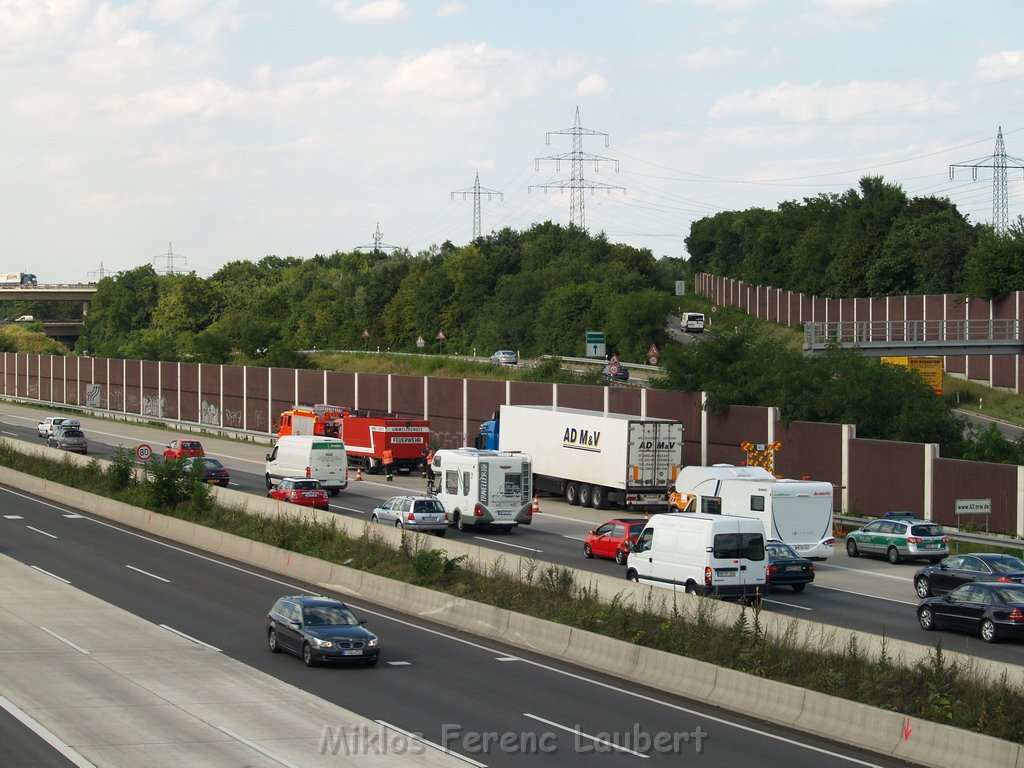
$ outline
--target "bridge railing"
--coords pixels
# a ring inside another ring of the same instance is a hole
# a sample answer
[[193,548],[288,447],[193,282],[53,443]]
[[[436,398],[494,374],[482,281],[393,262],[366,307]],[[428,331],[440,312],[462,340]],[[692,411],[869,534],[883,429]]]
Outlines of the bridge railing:
[[981,319],[870,321],[814,322],[805,324],[805,349],[819,349],[834,343],[840,346],[880,346],[884,345],[923,342],[967,344],[1021,343],[1021,320],[1017,318],[1007,319]]

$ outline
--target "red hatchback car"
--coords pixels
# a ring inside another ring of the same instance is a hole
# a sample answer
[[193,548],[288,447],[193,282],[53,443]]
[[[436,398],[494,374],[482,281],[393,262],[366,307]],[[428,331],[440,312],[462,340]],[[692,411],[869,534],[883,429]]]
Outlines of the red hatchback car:
[[268,492],[267,496],[272,499],[304,506],[325,510],[329,509],[328,493],[321,485],[320,481],[314,478],[283,478],[277,485]]
[[588,558],[598,557],[613,558],[620,564],[625,564],[628,553],[624,545],[627,540],[635,544],[640,534],[646,525],[647,520],[640,518],[621,518],[608,521],[589,533],[584,542],[584,555]]
[[201,444],[198,440],[184,439],[186,440],[175,440],[168,444],[163,453],[164,460],[171,461],[192,457],[202,457],[206,455]]

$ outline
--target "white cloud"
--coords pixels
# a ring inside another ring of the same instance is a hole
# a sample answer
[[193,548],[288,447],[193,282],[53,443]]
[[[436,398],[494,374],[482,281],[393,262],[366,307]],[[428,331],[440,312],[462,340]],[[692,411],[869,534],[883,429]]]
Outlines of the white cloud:
[[440,5],[437,10],[437,15],[445,18],[454,16],[460,14],[465,11],[465,6],[460,2],[445,2]]
[[339,16],[348,21],[390,21],[406,16],[408,11],[404,0],[374,0],[360,4],[354,4],[346,0],[335,4],[334,9]]
[[976,68],[981,75],[988,78],[996,78],[1007,77],[1024,73],[1024,51],[1017,50],[1015,51],[1000,51],[981,58],[976,64]]
[[604,77],[600,75],[590,75],[580,80],[576,87],[576,95],[583,97],[598,93],[603,93],[606,89],[606,82]]

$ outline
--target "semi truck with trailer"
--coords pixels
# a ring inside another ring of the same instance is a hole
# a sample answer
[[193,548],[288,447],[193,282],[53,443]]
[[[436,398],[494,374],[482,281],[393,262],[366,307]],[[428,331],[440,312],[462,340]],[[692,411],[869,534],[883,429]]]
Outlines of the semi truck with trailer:
[[384,450],[391,450],[396,471],[409,472],[421,466],[424,460],[424,449],[430,443],[430,422],[425,419],[410,419],[391,416],[375,416],[361,415],[341,406],[319,404],[284,411],[279,418],[279,436],[292,435],[317,435],[340,438],[345,443],[349,465],[370,473],[379,473],[383,468]]
[[475,443],[477,447],[526,454],[532,460],[534,490],[561,496],[571,505],[580,505],[603,509],[614,503],[634,511],[664,512],[683,460],[683,424],[677,421],[615,413],[537,405],[503,405],[495,418],[483,423]]
[[801,556],[812,559],[825,559],[833,555],[833,502],[834,490],[831,482],[777,478],[762,467],[717,464],[712,466],[688,466],[683,468],[676,482],[676,492],[669,498],[674,511],[757,518],[763,524],[767,538],[780,540],[792,546]]
[[33,287],[37,285],[37,279],[35,274],[19,272],[17,273],[0,273],[0,288]]

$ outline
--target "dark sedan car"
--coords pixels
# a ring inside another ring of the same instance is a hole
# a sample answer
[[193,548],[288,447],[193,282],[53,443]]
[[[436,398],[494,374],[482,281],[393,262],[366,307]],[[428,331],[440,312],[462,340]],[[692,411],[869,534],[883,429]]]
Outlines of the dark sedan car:
[[945,595],[927,598],[921,601],[917,610],[920,625],[924,630],[950,629],[979,634],[984,641],[991,643],[1003,638],[1024,639],[1024,585],[1019,584],[974,582],[959,586]]
[[298,655],[308,667],[323,662],[354,662],[373,666],[378,663],[380,656],[379,639],[362,625],[366,622],[358,618],[347,605],[338,600],[321,596],[299,596],[280,597],[267,616],[267,643],[272,653],[285,651]]
[[183,460],[182,464],[186,472],[191,472],[194,466],[198,465],[202,474],[203,481],[210,484],[215,484],[224,487],[228,487],[230,476],[229,470],[217,459],[210,457],[190,457]]
[[790,545],[778,540],[771,540],[766,543],[765,548],[769,559],[768,572],[768,580],[771,588],[779,586],[790,586],[796,593],[804,590],[807,584],[814,580],[815,574],[813,562],[800,556]]
[[1012,583],[1024,583],[1024,561],[1014,556],[994,553],[976,553],[972,554],[957,555],[946,558],[936,565],[928,566],[920,569],[915,573],[913,583],[918,596],[922,598],[943,594],[963,584],[976,581]]

